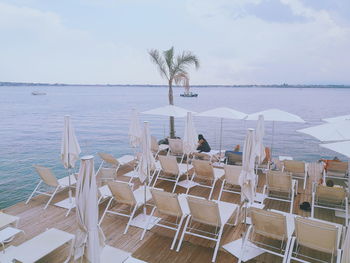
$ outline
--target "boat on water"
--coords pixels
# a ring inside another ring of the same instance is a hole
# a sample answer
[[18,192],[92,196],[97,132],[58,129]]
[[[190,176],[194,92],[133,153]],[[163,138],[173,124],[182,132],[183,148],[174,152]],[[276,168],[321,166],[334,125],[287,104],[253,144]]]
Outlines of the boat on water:
[[196,93],[188,92],[190,93],[183,93],[179,95],[182,97],[196,97],[199,95]]
[[181,93],[180,96],[183,97],[198,97],[198,94],[196,93],[190,92],[189,78],[186,74],[182,74],[181,77],[180,75],[181,81],[179,81],[183,83],[184,90],[185,89],[184,93]]
[[45,94],[47,93],[38,91],[34,91],[30,94],[35,95],[47,95]]

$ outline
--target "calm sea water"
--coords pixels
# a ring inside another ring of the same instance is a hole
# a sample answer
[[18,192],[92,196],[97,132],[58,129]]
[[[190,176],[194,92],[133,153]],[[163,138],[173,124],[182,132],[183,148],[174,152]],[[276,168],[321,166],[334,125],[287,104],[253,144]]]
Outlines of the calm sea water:
[[[0,209],[26,199],[39,179],[31,165],[39,164],[51,167],[59,178],[66,175],[59,158],[64,115],[70,113],[83,154],[95,154],[100,151],[109,152],[117,157],[133,151],[129,148],[127,134],[131,107],[143,111],[167,104],[167,87],[76,87],[66,86],[62,87],[0,87]],[[337,154],[319,147],[318,141],[308,136],[295,132],[295,130],[321,123],[321,118],[349,114],[350,89],[323,88],[319,89],[285,88],[235,88],[210,87],[192,89],[200,94],[198,98],[183,98],[178,95],[184,90],[175,87],[175,104],[198,112],[221,106],[225,106],[249,113],[271,108],[278,108],[301,116],[307,123],[303,124],[275,122],[274,155],[288,155],[297,159],[311,161],[324,157],[332,157]],[[255,122],[247,121],[224,120],[223,144],[225,149],[231,149],[234,145],[243,143],[246,128],[256,126]],[[219,135],[220,119],[194,117],[197,131],[204,134],[213,148],[219,148]],[[168,133],[168,118],[159,116],[141,115],[141,120],[149,120],[151,129],[151,133],[160,139]],[[178,136],[183,137],[184,119],[176,119],[176,131]],[[265,145],[271,144],[271,123],[266,123]],[[33,90],[45,91],[47,96],[31,96]],[[95,161],[98,165],[100,161],[96,156]]]

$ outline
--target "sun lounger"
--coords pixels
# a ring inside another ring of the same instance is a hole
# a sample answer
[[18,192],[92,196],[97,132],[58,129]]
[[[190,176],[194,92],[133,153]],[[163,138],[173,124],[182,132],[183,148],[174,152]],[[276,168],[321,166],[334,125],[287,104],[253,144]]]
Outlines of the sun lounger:
[[341,180],[348,180],[349,174],[348,168],[349,170],[348,162],[336,161],[330,160],[332,161],[327,161],[324,171],[324,180],[325,182],[327,178],[329,178]]
[[104,183],[102,182],[117,180],[117,172],[115,168],[105,168],[100,166],[97,172],[96,173],[96,179],[98,183],[99,184]]
[[[330,254],[331,258],[330,262],[334,262],[334,258],[337,263],[340,263],[341,256],[340,241],[341,241],[342,227],[334,224],[322,222],[317,220],[300,217],[295,217],[295,237],[293,237],[291,243],[287,262],[291,262],[291,260],[301,262],[315,262],[315,260],[320,261],[310,255],[302,254],[301,252],[301,248],[306,248],[318,251],[318,252]],[[314,253],[313,255],[318,255]]]
[[[67,176],[60,179],[57,179],[52,172],[50,168],[45,167],[36,165],[34,165],[35,168],[37,172],[41,179],[36,187],[27,200],[26,205],[36,193],[45,195],[50,197],[44,208],[45,209],[46,209],[58,191],[63,189],[69,187],[69,176],[71,185],[72,186],[76,184],[76,179],[74,175]],[[54,189],[52,193],[40,191],[39,188],[43,183],[48,186]]]
[[13,227],[7,227],[1,230],[0,231],[0,244],[2,247],[4,253],[5,251],[5,243],[7,243],[11,241],[16,235],[20,233],[24,233],[23,230],[18,229]]
[[74,235],[54,228],[48,230],[23,243],[15,248],[14,258],[15,262],[32,263],[36,262],[49,254],[59,248],[68,243],[72,243],[70,244],[73,245]]
[[306,187],[308,172],[308,167],[307,163],[301,161],[289,160],[284,160],[283,162],[283,166],[282,171],[288,173],[292,175],[293,179],[303,180],[303,188],[305,191]]
[[[292,239],[293,229],[288,228],[288,224],[286,216],[280,213],[253,208],[250,209],[252,223],[248,229],[245,238],[243,241],[243,245],[249,244],[247,241],[257,246],[265,252],[278,256],[283,258],[283,263],[287,262],[289,249],[290,244]],[[272,246],[267,240],[272,240],[278,243],[278,247]],[[239,263],[242,261],[243,254],[242,253],[239,259]]]
[[345,225],[347,226],[349,221],[348,210],[348,193],[345,188],[339,187],[331,187],[320,185],[315,184],[313,188],[311,210],[311,216],[313,219],[314,215],[315,208],[320,208],[344,212],[345,214]]
[[172,156],[158,156],[159,159],[161,167],[157,174],[153,184],[153,188],[155,186],[158,180],[163,180],[173,182],[175,183],[172,192],[174,192],[178,184],[179,180],[181,176],[189,171],[186,169],[191,169],[192,167],[191,165],[183,164],[182,163],[178,164],[176,160],[176,157]]
[[157,158],[158,154],[162,151],[164,151],[168,149],[170,145],[162,144],[159,145],[156,138],[157,137],[151,136],[151,150],[154,155],[155,158]]
[[10,226],[17,227],[19,221],[19,217],[7,214],[0,211],[0,229],[6,228],[6,227]]
[[[157,222],[155,225],[168,229],[175,230],[175,235],[170,249],[172,250],[174,247],[181,227],[185,218],[189,214],[189,210],[185,194],[179,195],[155,189],[151,189],[152,198],[155,204],[155,206],[152,210],[150,217],[150,221],[146,224],[143,232],[141,237],[141,241],[143,239],[149,224],[155,212],[158,212],[159,216],[163,216],[163,220],[165,217],[167,220]],[[175,223],[168,221],[168,217],[176,218]]]
[[[191,179],[191,181],[195,181],[193,180],[197,178],[202,181],[206,181],[210,183],[210,185],[206,185],[201,183],[199,183],[194,187],[203,187],[208,188],[210,189],[209,198],[210,199],[211,199],[214,188],[217,181],[217,180],[221,178],[224,174],[225,173],[223,169],[215,168],[214,169],[210,161],[200,160],[193,160],[192,164],[194,168],[194,173]],[[191,188],[188,188],[186,193],[187,195],[190,189]]]
[[[131,222],[135,215],[137,209],[144,205],[144,186],[139,187],[137,190],[133,191],[133,185],[125,182],[117,181],[112,182],[107,183],[111,193],[112,193],[112,197],[109,201],[101,218],[99,224],[101,225],[106,214],[107,213],[123,216],[129,218],[128,222],[125,229],[124,234],[126,234]],[[123,209],[114,210],[110,209],[113,201],[119,204],[130,206],[130,210],[121,210]],[[146,202],[151,199],[151,194],[147,187],[146,198],[147,196]]]
[[111,166],[116,169],[116,173],[122,165],[131,165],[132,162],[135,161],[135,157],[131,155],[125,155],[119,158],[116,158],[110,154],[100,152],[98,154],[102,160],[100,167],[104,167],[103,166],[105,163]]
[[[185,235],[190,235],[210,240],[216,242],[214,253],[212,258],[212,262],[215,262],[224,228],[225,224],[229,224],[229,220],[238,210],[238,205],[233,204],[225,202],[207,200],[207,199],[191,196],[187,196],[188,205],[189,207],[190,213],[186,220],[184,228],[176,251],[179,251]],[[196,223],[208,225],[215,227],[215,232],[207,232],[196,228]]]
[[182,139],[171,139],[169,138],[168,140],[169,144],[169,148],[167,156],[168,155],[178,157],[180,157],[181,158],[180,163],[182,163],[185,155],[183,151],[183,143]]
[[263,194],[265,199],[275,200],[279,201],[288,202],[290,203],[290,213],[294,212],[293,211],[294,199],[295,194],[297,191],[297,180],[293,180],[291,175],[284,172],[278,171],[267,171],[266,184],[264,187]]
[[219,195],[218,200],[221,200],[222,193],[225,192],[237,194],[241,194],[241,188],[238,181],[240,174],[242,170],[242,166],[232,165],[224,165],[224,175]]

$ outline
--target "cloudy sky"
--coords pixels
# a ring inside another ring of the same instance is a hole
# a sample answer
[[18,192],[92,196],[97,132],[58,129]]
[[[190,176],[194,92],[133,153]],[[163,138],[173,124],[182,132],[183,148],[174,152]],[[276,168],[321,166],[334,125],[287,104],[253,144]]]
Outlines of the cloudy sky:
[[188,50],[192,51],[200,58],[201,66],[198,71],[192,70],[190,84],[270,84],[274,83],[305,84],[350,84],[350,0],[155,0],[0,0],[0,81],[80,83],[87,84],[102,83],[129,84],[164,84],[155,67],[150,61],[147,51],[154,48],[164,50],[174,46],[177,51]]

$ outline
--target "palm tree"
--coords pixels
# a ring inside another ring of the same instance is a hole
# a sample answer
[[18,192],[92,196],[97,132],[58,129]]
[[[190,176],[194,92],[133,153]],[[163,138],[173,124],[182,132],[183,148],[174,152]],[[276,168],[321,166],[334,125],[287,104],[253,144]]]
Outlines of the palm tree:
[[[163,78],[167,79],[169,88],[168,93],[169,104],[174,105],[173,91],[172,87],[175,80],[176,85],[182,81],[185,75],[188,79],[188,73],[187,71],[189,66],[194,65],[197,70],[199,67],[199,61],[197,57],[193,53],[189,51],[183,51],[182,54],[175,56],[173,46],[168,50],[163,51],[161,55],[159,51],[155,49],[149,51],[149,55],[151,56],[151,60],[157,65],[160,73]],[[170,137],[175,138],[174,117],[170,117]]]

